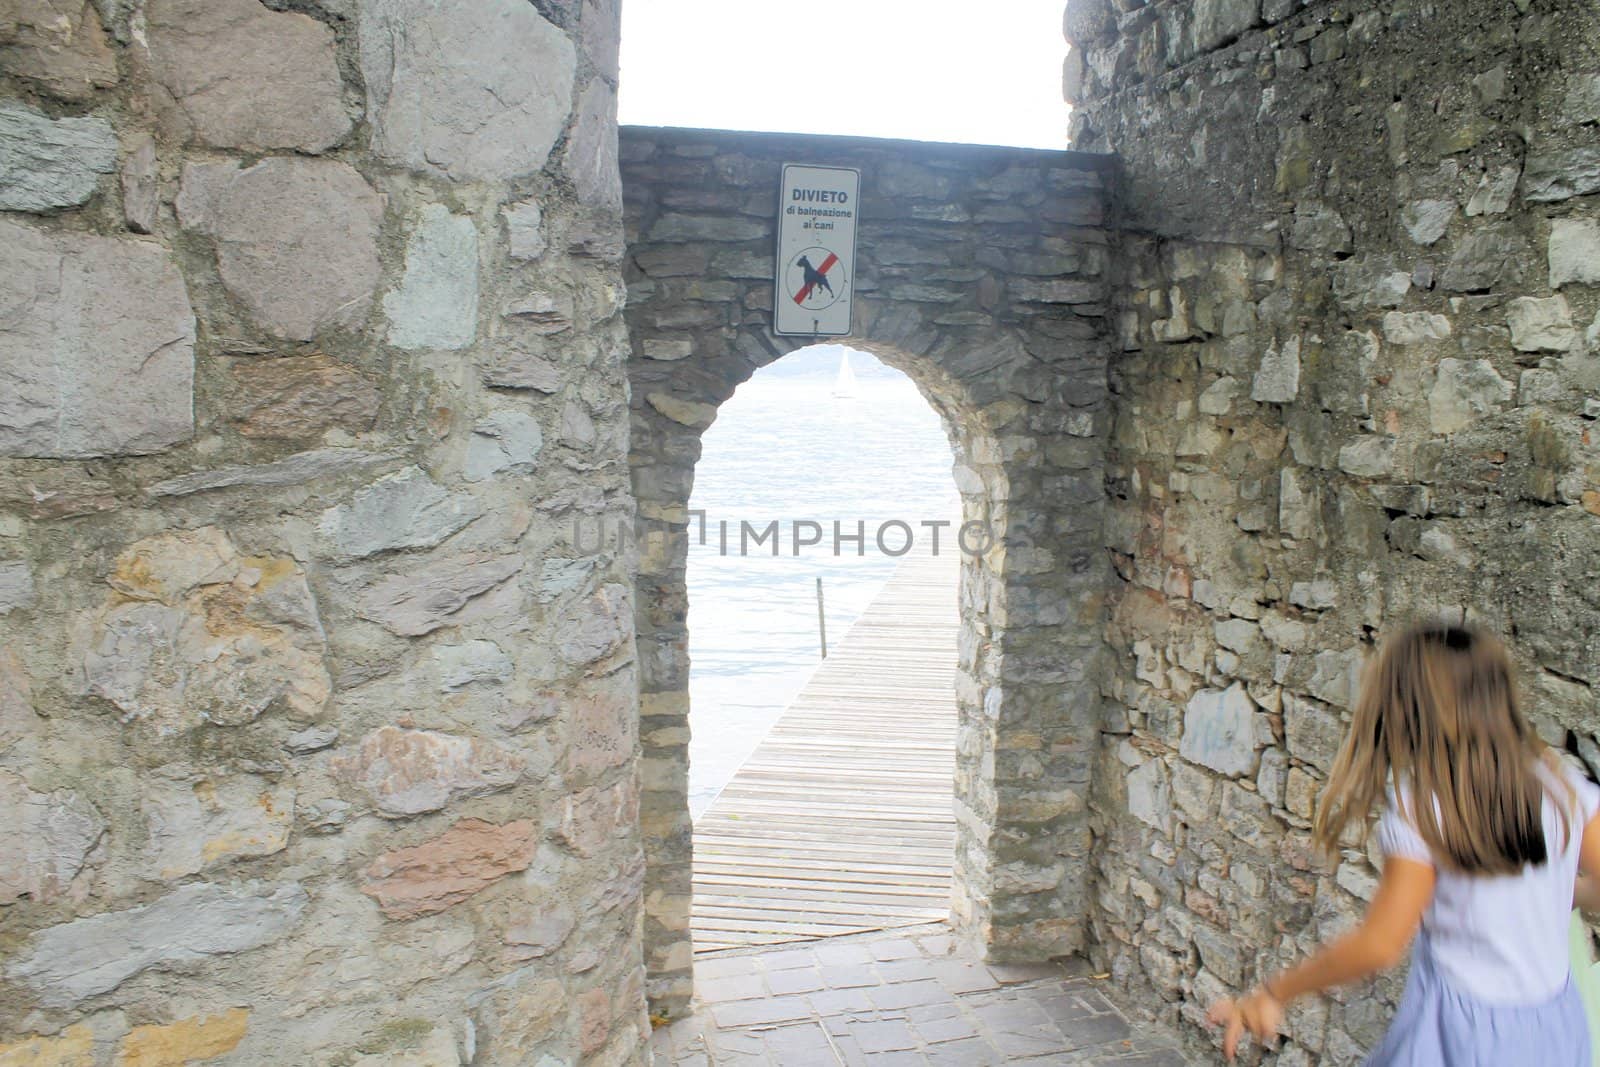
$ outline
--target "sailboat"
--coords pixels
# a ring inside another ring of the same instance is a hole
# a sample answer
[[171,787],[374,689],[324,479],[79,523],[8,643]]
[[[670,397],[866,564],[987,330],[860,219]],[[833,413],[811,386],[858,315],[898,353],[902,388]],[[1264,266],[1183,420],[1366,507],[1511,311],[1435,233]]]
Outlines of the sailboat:
[[854,398],[856,394],[856,380],[849,361],[849,349],[841,347],[841,360],[838,373],[833,390],[833,396],[837,398]]

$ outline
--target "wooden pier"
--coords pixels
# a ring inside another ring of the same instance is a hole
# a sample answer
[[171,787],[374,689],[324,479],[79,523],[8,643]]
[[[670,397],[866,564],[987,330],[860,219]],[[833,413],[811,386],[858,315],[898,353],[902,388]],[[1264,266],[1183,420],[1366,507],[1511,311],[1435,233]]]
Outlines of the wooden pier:
[[909,556],[827,659],[694,828],[693,938],[696,952],[809,939],[939,921],[947,916],[954,842],[953,798],[958,555]]

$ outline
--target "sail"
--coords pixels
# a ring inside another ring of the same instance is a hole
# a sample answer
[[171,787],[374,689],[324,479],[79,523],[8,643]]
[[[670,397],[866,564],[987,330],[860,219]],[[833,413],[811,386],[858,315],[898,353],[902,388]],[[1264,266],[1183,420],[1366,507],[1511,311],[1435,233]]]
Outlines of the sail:
[[841,349],[841,360],[838,375],[836,379],[833,391],[833,396],[841,398],[853,398],[856,394],[856,386],[855,377],[849,361],[849,349]]

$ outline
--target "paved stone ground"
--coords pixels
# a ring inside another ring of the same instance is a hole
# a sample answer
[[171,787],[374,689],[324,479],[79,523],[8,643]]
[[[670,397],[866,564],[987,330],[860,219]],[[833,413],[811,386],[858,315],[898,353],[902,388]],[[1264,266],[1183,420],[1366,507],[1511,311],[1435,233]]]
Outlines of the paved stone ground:
[[963,954],[943,923],[768,949],[721,953],[699,958],[695,964],[696,1014],[655,1032],[656,1064],[688,1067],[759,1064],[774,1067],[827,1067],[833,1065],[985,1067],[998,1064],[1077,1065],[1084,1067],[1188,1067],[1174,1040],[1149,1028],[1134,1029],[1106,997],[1083,964],[1026,966],[986,964]]

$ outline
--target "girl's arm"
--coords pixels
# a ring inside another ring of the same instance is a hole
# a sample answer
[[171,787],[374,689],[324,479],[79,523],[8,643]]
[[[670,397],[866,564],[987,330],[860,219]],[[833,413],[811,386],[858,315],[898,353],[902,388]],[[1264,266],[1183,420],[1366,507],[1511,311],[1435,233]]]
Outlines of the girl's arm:
[[[1242,999],[1221,1001],[1209,1011],[1212,1023],[1225,1025],[1224,1053],[1231,1060],[1246,1027],[1261,1041],[1276,1033],[1286,1005],[1298,996],[1365,978],[1399,964],[1416,932],[1435,889],[1436,874],[1432,865],[1415,860],[1397,858],[1386,859],[1377,891],[1357,929],[1318,950],[1310,959],[1263,982],[1257,989]],[[1600,872],[1600,829],[1594,832],[1594,860]],[[1600,827],[1600,817],[1590,827]]]

